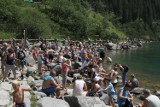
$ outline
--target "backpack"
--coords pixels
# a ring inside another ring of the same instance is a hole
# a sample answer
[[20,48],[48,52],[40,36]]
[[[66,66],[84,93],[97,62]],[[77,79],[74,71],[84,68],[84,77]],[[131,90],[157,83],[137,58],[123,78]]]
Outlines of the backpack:
[[23,51],[19,51],[18,54],[18,59],[24,59],[26,57],[24,52]]

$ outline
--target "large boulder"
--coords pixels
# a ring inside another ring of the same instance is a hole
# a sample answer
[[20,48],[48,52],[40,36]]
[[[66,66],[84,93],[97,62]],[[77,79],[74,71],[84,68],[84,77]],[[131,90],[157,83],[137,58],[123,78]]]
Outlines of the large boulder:
[[56,63],[51,63],[47,64],[48,67],[53,68],[58,64]]
[[[70,107],[68,103],[63,100],[53,98],[49,97],[43,97],[45,98],[41,98],[41,99],[37,101],[36,106],[37,107]],[[75,107],[76,107],[76,106],[75,105]]]
[[137,87],[135,88],[129,92],[136,94],[142,94],[144,89],[145,88],[141,88]]
[[41,91],[34,91],[35,96],[38,101],[40,98],[47,97],[47,95]]
[[25,59],[27,63],[31,64],[29,65],[34,65],[36,63],[32,55],[28,55]]
[[4,90],[0,90],[0,107],[2,106],[3,107],[8,106],[10,103],[10,97],[9,92]]
[[34,83],[36,87],[41,87],[43,82],[43,80],[34,80]]
[[154,93],[156,96],[160,96],[160,91],[156,90],[155,89]]
[[33,77],[31,76],[30,75],[27,81],[30,86],[34,86],[35,85],[34,81],[35,81]]
[[31,74],[37,70],[37,66],[30,66],[28,67],[27,68],[27,73],[31,73]]
[[106,104],[97,97],[93,97],[81,96],[73,97],[75,96],[67,96],[63,98],[66,100],[65,101],[69,103],[70,107],[108,107]]
[[12,85],[7,82],[2,82],[0,85],[0,89],[3,89],[11,92],[12,88]]

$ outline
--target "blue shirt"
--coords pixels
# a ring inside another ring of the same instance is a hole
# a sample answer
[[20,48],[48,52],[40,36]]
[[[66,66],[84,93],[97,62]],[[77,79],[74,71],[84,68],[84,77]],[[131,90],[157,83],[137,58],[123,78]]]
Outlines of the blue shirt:
[[128,90],[125,90],[123,86],[122,88],[119,89],[117,96],[117,103],[120,107],[120,105],[124,105],[126,101],[126,99],[123,99],[119,97],[120,91],[123,91],[122,96],[127,97],[128,97],[128,93],[129,95]]
[[108,94],[112,92],[115,92],[114,88],[111,82],[109,82],[106,87],[106,88],[108,92]]

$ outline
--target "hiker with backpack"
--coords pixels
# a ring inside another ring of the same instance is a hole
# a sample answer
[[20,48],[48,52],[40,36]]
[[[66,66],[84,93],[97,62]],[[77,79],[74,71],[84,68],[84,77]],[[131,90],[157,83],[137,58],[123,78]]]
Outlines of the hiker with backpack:
[[24,70],[23,72],[24,66],[26,62],[25,57],[26,59],[26,55],[25,51],[24,51],[22,46],[19,46],[19,49],[17,55],[18,62],[20,73],[21,71],[21,75],[20,79],[23,80],[24,76],[23,78]]

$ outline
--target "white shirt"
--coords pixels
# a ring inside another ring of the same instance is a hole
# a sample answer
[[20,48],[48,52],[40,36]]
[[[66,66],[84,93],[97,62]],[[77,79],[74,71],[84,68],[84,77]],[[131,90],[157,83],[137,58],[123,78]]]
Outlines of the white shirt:
[[80,97],[83,93],[83,88],[85,83],[84,80],[76,80],[75,83],[73,91],[73,96],[77,96],[80,95]]
[[151,95],[146,98],[146,99],[148,102],[148,106],[146,107],[160,107],[160,100],[157,96],[153,95]]

